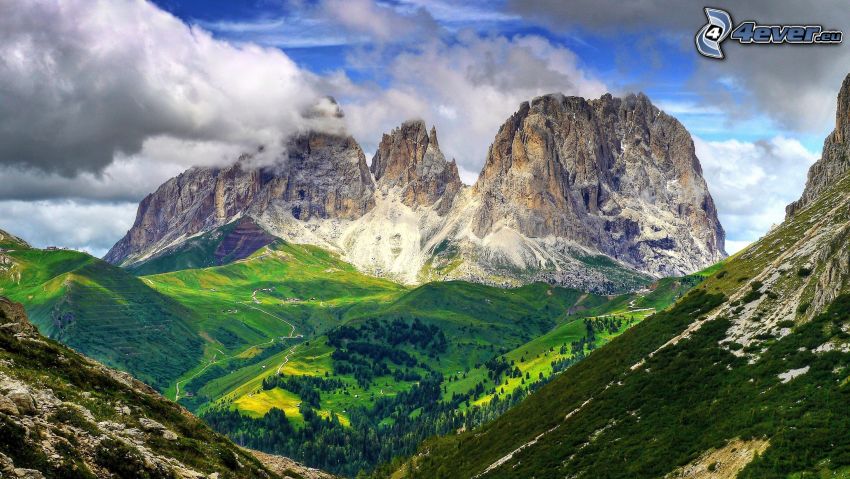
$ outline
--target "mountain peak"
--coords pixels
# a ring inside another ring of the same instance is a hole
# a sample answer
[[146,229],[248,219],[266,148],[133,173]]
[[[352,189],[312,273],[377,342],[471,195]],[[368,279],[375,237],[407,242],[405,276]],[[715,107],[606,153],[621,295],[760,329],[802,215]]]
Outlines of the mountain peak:
[[830,185],[850,169],[850,151],[848,151],[848,141],[850,137],[850,75],[846,75],[837,97],[836,120],[835,130],[825,139],[821,158],[811,166],[808,172],[806,186],[800,198],[786,207],[786,219],[790,217],[810,204]]
[[11,249],[13,248],[28,249],[32,247],[24,240],[3,230],[0,230],[0,249]]
[[701,173],[691,137],[680,123],[668,115],[661,115],[644,94],[630,95],[620,99],[607,94],[596,100],[559,94],[547,94],[520,105],[519,109],[501,128],[490,149],[484,169],[474,189],[483,197],[473,227],[474,233],[482,238],[506,226],[530,238],[567,238],[656,275],[678,275],[698,269],[722,258],[724,236],[713,202]]
[[436,129],[433,125],[429,133],[424,120],[407,120],[390,133],[383,136],[371,165],[371,170],[379,187],[386,189],[400,188],[403,202],[409,206],[430,206],[441,200],[441,208],[450,206],[451,201],[462,185],[454,162],[447,162],[439,146]]

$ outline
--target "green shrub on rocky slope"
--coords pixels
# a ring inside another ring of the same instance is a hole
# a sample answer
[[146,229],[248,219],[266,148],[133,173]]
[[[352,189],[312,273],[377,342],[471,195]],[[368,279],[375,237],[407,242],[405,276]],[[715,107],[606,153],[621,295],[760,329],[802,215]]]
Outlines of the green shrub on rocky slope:
[[[789,218],[756,243],[723,264],[712,275],[670,309],[654,315],[600,349],[498,419],[478,429],[429,441],[409,461],[384,468],[380,474],[414,478],[469,477],[504,478],[657,478],[692,477],[789,478],[849,477],[850,471],[850,423],[846,405],[850,404],[850,261],[850,175],[843,166],[821,161],[810,175],[810,183],[820,183],[815,194],[789,210]],[[847,152],[844,130],[850,130],[846,115],[839,115],[836,132],[826,141],[829,148]],[[850,76],[838,99],[850,105]]]
[[[22,306],[0,297],[0,477],[39,478],[268,478],[277,477],[251,455],[211,430],[181,407],[164,399],[149,387],[127,375],[107,368],[41,336],[27,320]],[[294,470],[290,475],[299,477]]]

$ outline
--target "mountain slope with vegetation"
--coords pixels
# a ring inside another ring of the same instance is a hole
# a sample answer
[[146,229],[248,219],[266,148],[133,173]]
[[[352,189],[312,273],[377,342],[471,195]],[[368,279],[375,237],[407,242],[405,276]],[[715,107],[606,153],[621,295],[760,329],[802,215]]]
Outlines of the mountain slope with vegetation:
[[[10,239],[2,291],[25,303],[43,331],[103,359],[147,378],[148,382],[197,413],[241,444],[295,458],[315,466],[352,475],[412,451],[426,437],[478,425],[495,417],[584,356],[675,299],[699,281],[699,277],[662,280],[642,293],[608,297],[538,283],[509,290],[465,282],[428,283],[414,289],[363,274],[334,254],[320,248],[277,241],[220,267],[182,268],[165,273],[136,277],[82,253],[53,249],[39,250]],[[146,314],[179,315],[180,325],[163,329],[126,327],[135,323],[145,327]],[[185,358],[170,344],[170,333],[192,342]],[[154,354],[121,356],[126,341],[138,351],[163,350]],[[143,375],[164,366],[167,376]],[[57,311],[72,314],[63,324]],[[182,262],[167,260],[168,270]],[[123,308],[103,308],[115,301]],[[375,440],[376,432],[387,440]]]
[[[212,425],[241,444],[294,457],[316,467],[352,475],[411,451],[428,436],[473,426],[493,418],[591,351],[640,321],[656,307],[663,307],[700,281],[699,277],[663,280],[652,291],[608,298],[539,283],[510,290],[463,282],[430,283],[411,290],[360,275],[349,265],[328,262],[335,259],[315,247],[282,244],[259,251],[246,261],[216,268],[182,271],[142,278],[158,290],[186,304],[203,303],[219,309],[234,298],[253,297],[248,305],[289,321],[304,338],[287,339],[288,346],[269,355],[248,350],[196,372],[181,387],[181,402],[199,413]],[[324,289],[303,288],[322,276]],[[286,274],[298,265],[298,275]],[[238,315],[247,310],[241,302]]]
[[[42,333],[108,365],[127,371],[155,388],[163,389],[183,372],[199,361],[202,341],[192,327],[194,312],[150,288],[141,280],[121,269],[81,252],[57,249],[35,249],[21,241],[4,242],[0,254],[0,294],[25,304],[29,315]],[[3,238],[12,238],[8,233],[0,232]]]
[[317,477],[317,473],[282,458],[266,457],[276,474],[251,455],[212,430],[179,406],[164,399],[149,387],[126,374],[109,369],[51,340],[42,337],[27,320],[22,306],[0,297],[0,477],[21,478],[182,478],[257,478],[290,477],[303,479]]
[[[721,477],[762,478],[844,477],[850,473],[850,440],[846,408],[850,395],[850,286],[849,282],[850,176],[845,172],[808,191],[817,191],[781,225],[726,263],[670,309],[656,314],[597,351],[495,421],[473,431],[432,440],[421,447],[419,453],[395,468],[394,477],[595,478]],[[848,150],[841,134],[832,134],[827,146]],[[836,131],[843,131],[850,120],[840,106]],[[840,168],[820,163],[818,171]],[[821,181],[824,175],[810,175],[810,181]],[[838,99],[850,99],[844,90]],[[833,153],[830,158],[847,158]]]

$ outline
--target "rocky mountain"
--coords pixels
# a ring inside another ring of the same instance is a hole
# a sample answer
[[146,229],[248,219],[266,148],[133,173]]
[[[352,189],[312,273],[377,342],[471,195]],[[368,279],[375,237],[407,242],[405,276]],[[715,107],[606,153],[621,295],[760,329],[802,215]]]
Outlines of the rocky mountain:
[[590,101],[581,98],[547,95],[524,104],[499,130],[475,189],[481,199],[472,226],[476,236],[483,238],[508,229],[527,238],[559,238],[596,250],[654,276],[676,276],[692,272],[723,257],[724,232],[717,218],[717,212],[704,180],[690,135],[678,121],[654,107],[643,94],[616,99],[609,95]]
[[454,198],[463,186],[454,160],[448,163],[439,148],[436,131],[434,127],[428,133],[425,123],[420,120],[406,122],[389,134],[385,134],[372,161],[370,169],[378,186],[384,189],[398,188],[403,203],[410,207],[422,206],[427,207],[439,202],[438,211],[444,213],[448,211]]
[[268,468],[259,460],[213,431],[181,407],[164,399],[149,387],[127,374],[110,369],[40,335],[27,319],[22,306],[0,297],[0,477],[36,479],[51,478],[129,478],[133,477],[199,479],[296,477],[301,478],[329,477],[282,458],[260,454],[259,459],[269,461]]
[[134,268],[163,256],[184,254],[188,240],[247,216],[271,235],[294,242],[314,244],[335,251],[363,271],[409,283],[455,278],[508,286],[539,280],[606,293],[639,288],[653,277],[690,273],[724,258],[723,234],[688,133],[678,121],[658,110],[643,94],[617,99],[607,95],[593,101],[553,94],[526,102],[499,130],[478,181],[472,188],[462,185],[455,162],[445,160],[433,126],[429,132],[423,121],[408,121],[383,137],[369,169],[358,143],[344,133],[306,133],[291,140],[285,155],[272,165],[252,166],[250,154],[229,168],[194,168],[169,181],[142,202],[133,228],[105,257],[109,262]]
[[789,218],[812,202],[817,196],[850,169],[850,158],[848,148],[850,144],[850,75],[844,81],[839,92],[836,116],[836,126],[832,133],[825,139],[821,157],[809,170],[806,186],[801,198],[786,207],[786,214]]
[[428,442],[392,477],[556,478],[738,478],[839,477],[850,468],[847,404],[850,378],[850,270],[850,172],[830,164],[843,137],[850,100],[846,79],[839,98],[838,128],[826,141],[824,157],[789,218],[754,244],[716,268],[715,273],[670,308],[655,314],[586,358],[501,417],[482,428]]
[[251,155],[244,155],[232,166],[225,168],[194,168],[168,181],[141,202],[133,228],[105,256],[106,261],[128,265],[139,263],[194,236],[228,224],[246,215],[259,216],[272,207],[299,221],[306,222],[315,219],[335,219],[350,220],[360,217],[374,206],[374,186],[362,150],[352,137],[327,133],[309,132],[292,138],[286,147],[287,158],[270,166],[254,166]]

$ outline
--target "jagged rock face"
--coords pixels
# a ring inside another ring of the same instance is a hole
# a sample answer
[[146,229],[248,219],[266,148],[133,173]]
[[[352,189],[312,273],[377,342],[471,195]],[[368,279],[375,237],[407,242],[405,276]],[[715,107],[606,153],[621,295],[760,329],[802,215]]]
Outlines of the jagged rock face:
[[349,136],[311,133],[292,140],[286,161],[273,167],[249,168],[250,157],[227,169],[193,169],[170,181],[141,203],[136,224],[105,258],[111,262],[132,265],[156,256],[195,234],[207,232],[247,215],[263,229],[290,242],[315,244],[338,252],[363,271],[409,283],[432,280],[459,279],[503,285],[542,281],[607,293],[638,288],[652,277],[690,273],[724,258],[724,237],[689,135],[682,125],[653,106],[643,94],[619,99],[606,95],[595,101],[549,94],[524,104],[501,128],[492,145],[479,181],[471,188],[462,185],[455,162],[444,159],[433,127],[429,133],[423,121],[408,121],[382,138],[369,172],[359,145]]
[[558,237],[595,249],[656,276],[683,274],[708,265],[724,257],[724,233],[718,219],[714,203],[707,189],[690,135],[678,121],[655,108],[644,95],[631,95],[621,99],[606,95],[597,100],[588,101],[581,98],[547,95],[525,103],[501,128],[489,152],[485,166],[475,188],[482,201],[473,224],[473,232],[481,238],[507,227],[529,238]]
[[439,213],[447,212],[454,197],[463,185],[460,179],[455,161],[447,162],[439,147],[436,130],[433,126],[429,134],[422,120],[405,122],[389,134],[384,134],[371,164],[371,170],[379,187],[388,189],[399,188],[403,203],[410,207],[423,206],[430,206],[440,201]]
[[271,166],[253,167],[249,156],[243,156],[239,162],[228,168],[194,168],[170,180],[140,203],[134,227],[110,250],[104,259],[115,264],[128,264],[142,258],[153,249],[162,249],[187,237],[219,227],[251,211],[262,211],[274,204],[287,210],[294,218],[305,221],[315,218],[353,219],[361,216],[374,206],[373,192],[374,188],[364,155],[356,141],[351,137],[312,132],[294,138],[288,145],[286,158]]
[[848,141],[850,141],[850,74],[844,80],[838,96],[836,116],[836,126],[832,133],[825,139],[821,158],[809,168],[807,181],[804,191],[800,199],[786,206],[786,218],[790,218],[794,214],[807,206],[824,190],[850,169],[850,156],[848,156]]

